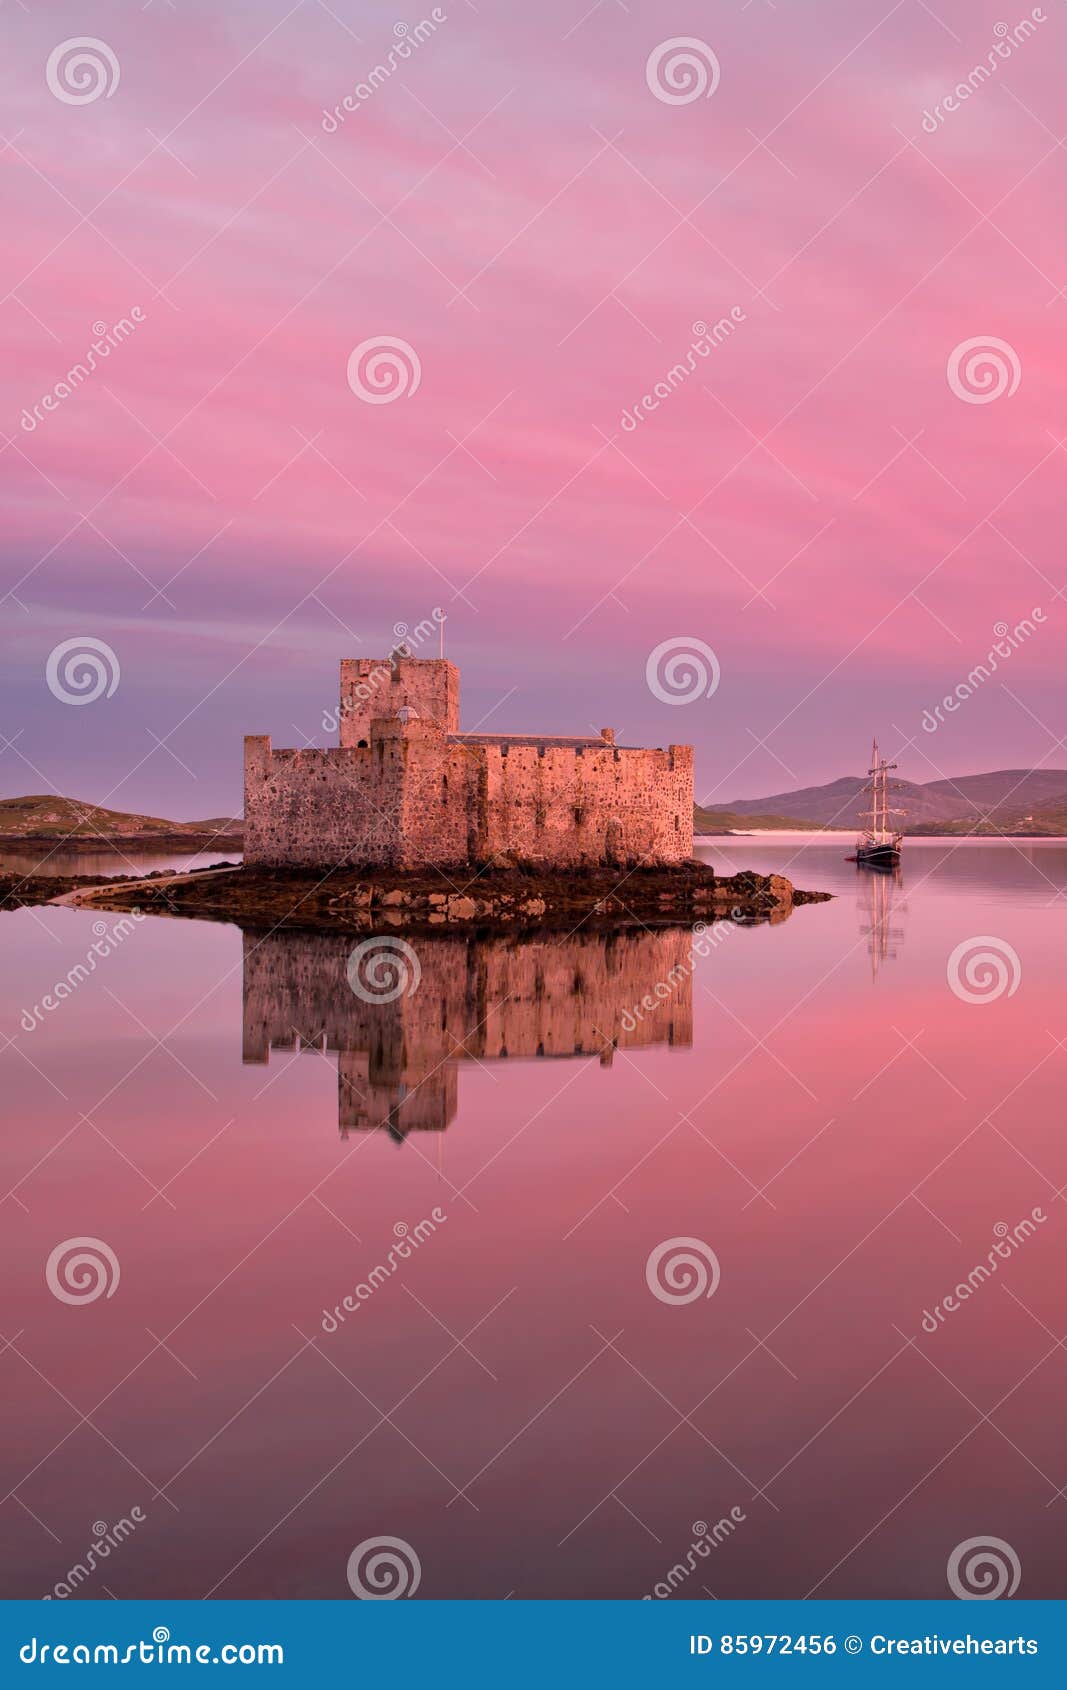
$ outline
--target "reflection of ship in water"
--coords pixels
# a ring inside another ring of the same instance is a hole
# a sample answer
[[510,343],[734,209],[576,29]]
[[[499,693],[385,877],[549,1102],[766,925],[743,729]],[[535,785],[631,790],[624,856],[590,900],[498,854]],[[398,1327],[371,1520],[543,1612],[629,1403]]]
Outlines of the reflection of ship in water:
[[692,934],[686,929],[541,937],[535,940],[435,937],[417,939],[418,982],[415,991],[386,999],[355,992],[349,981],[352,936],[281,933],[244,935],[243,1056],[246,1063],[268,1063],[271,1050],[338,1053],[340,1131],[386,1129],[400,1142],[410,1130],[443,1130],[456,1115],[460,1062],[490,1063],[507,1058],[595,1057],[609,1066],[615,1051],[653,1045],[688,1046],[692,1043]]
[[902,899],[903,879],[900,866],[871,872],[862,868],[858,872],[859,896],[857,901],[861,916],[860,932],[867,937],[872,979],[876,977],[883,962],[896,957],[896,943],[904,938],[903,924],[892,919],[896,915],[902,916],[907,913],[907,903]]

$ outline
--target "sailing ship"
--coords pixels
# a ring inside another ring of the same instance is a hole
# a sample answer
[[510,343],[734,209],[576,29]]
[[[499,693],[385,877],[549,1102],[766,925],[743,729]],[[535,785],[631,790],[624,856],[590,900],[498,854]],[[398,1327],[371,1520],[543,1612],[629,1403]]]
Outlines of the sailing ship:
[[870,801],[870,807],[862,813],[862,820],[868,824],[856,842],[856,863],[890,869],[900,863],[902,834],[890,826],[890,817],[904,813],[889,806],[889,771],[897,767],[880,756],[876,740],[872,748],[871,766],[868,772],[869,780],[863,791]]

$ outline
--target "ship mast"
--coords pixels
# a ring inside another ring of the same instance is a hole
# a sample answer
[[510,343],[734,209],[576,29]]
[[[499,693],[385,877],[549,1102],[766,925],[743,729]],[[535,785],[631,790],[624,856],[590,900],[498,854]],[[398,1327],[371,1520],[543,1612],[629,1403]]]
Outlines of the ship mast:
[[868,773],[871,780],[865,790],[870,796],[870,808],[862,813],[870,823],[869,831],[876,840],[890,834],[888,792],[888,772],[898,766],[880,757],[878,745],[875,740],[872,744],[871,764]]
[[865,790],[870,800],[870,807],[863,812],[863,818],[868,824],[869,835],[877,837],[880,825],[880,805],[879,801],[878,764],[879,759],[877,741],[872,743],[872,751],[868,773],[869,783]]
[[876,740],[872,744],[871,761],[868,773],[868,780],[862,790],[869,799],[869,808],[860,813],[865,827],[864,836],[857,841],[857,861],[876,862],[881,866],[898,859],[901,834],[891,828],[890,816],[904,813],[889,807],[889,772],[897,767],[896,763],[883,759]]

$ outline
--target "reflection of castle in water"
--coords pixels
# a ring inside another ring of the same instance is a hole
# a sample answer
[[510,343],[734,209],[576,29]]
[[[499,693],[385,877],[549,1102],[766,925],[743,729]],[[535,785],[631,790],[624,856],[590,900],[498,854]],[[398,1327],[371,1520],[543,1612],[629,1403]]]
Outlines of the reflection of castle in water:
[[457,1112],[459,1063],[522,1058],[596,1057],[609,1066],[616,1049],[692,1044],[692,934],[686,929],[514,939],[419,938],[416,947],[421,977],[415,992],[387,1001],[366,1000],[349,986],[348,963],[356,941],[352,936],[282,933],[244,934],[243,1061],[267,1064],[271,1050],[337,1052],[340,1131],[386,1129],[399,1141],[411,1130],[444,1130]]

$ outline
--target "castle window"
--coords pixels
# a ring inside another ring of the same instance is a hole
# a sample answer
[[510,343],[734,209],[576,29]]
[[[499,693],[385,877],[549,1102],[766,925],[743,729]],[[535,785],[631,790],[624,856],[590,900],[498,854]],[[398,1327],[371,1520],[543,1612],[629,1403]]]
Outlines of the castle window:
[[573,816],[575,824],[580,826],[584,819],[584,811],[582,805],[575,805],[573,812]]

